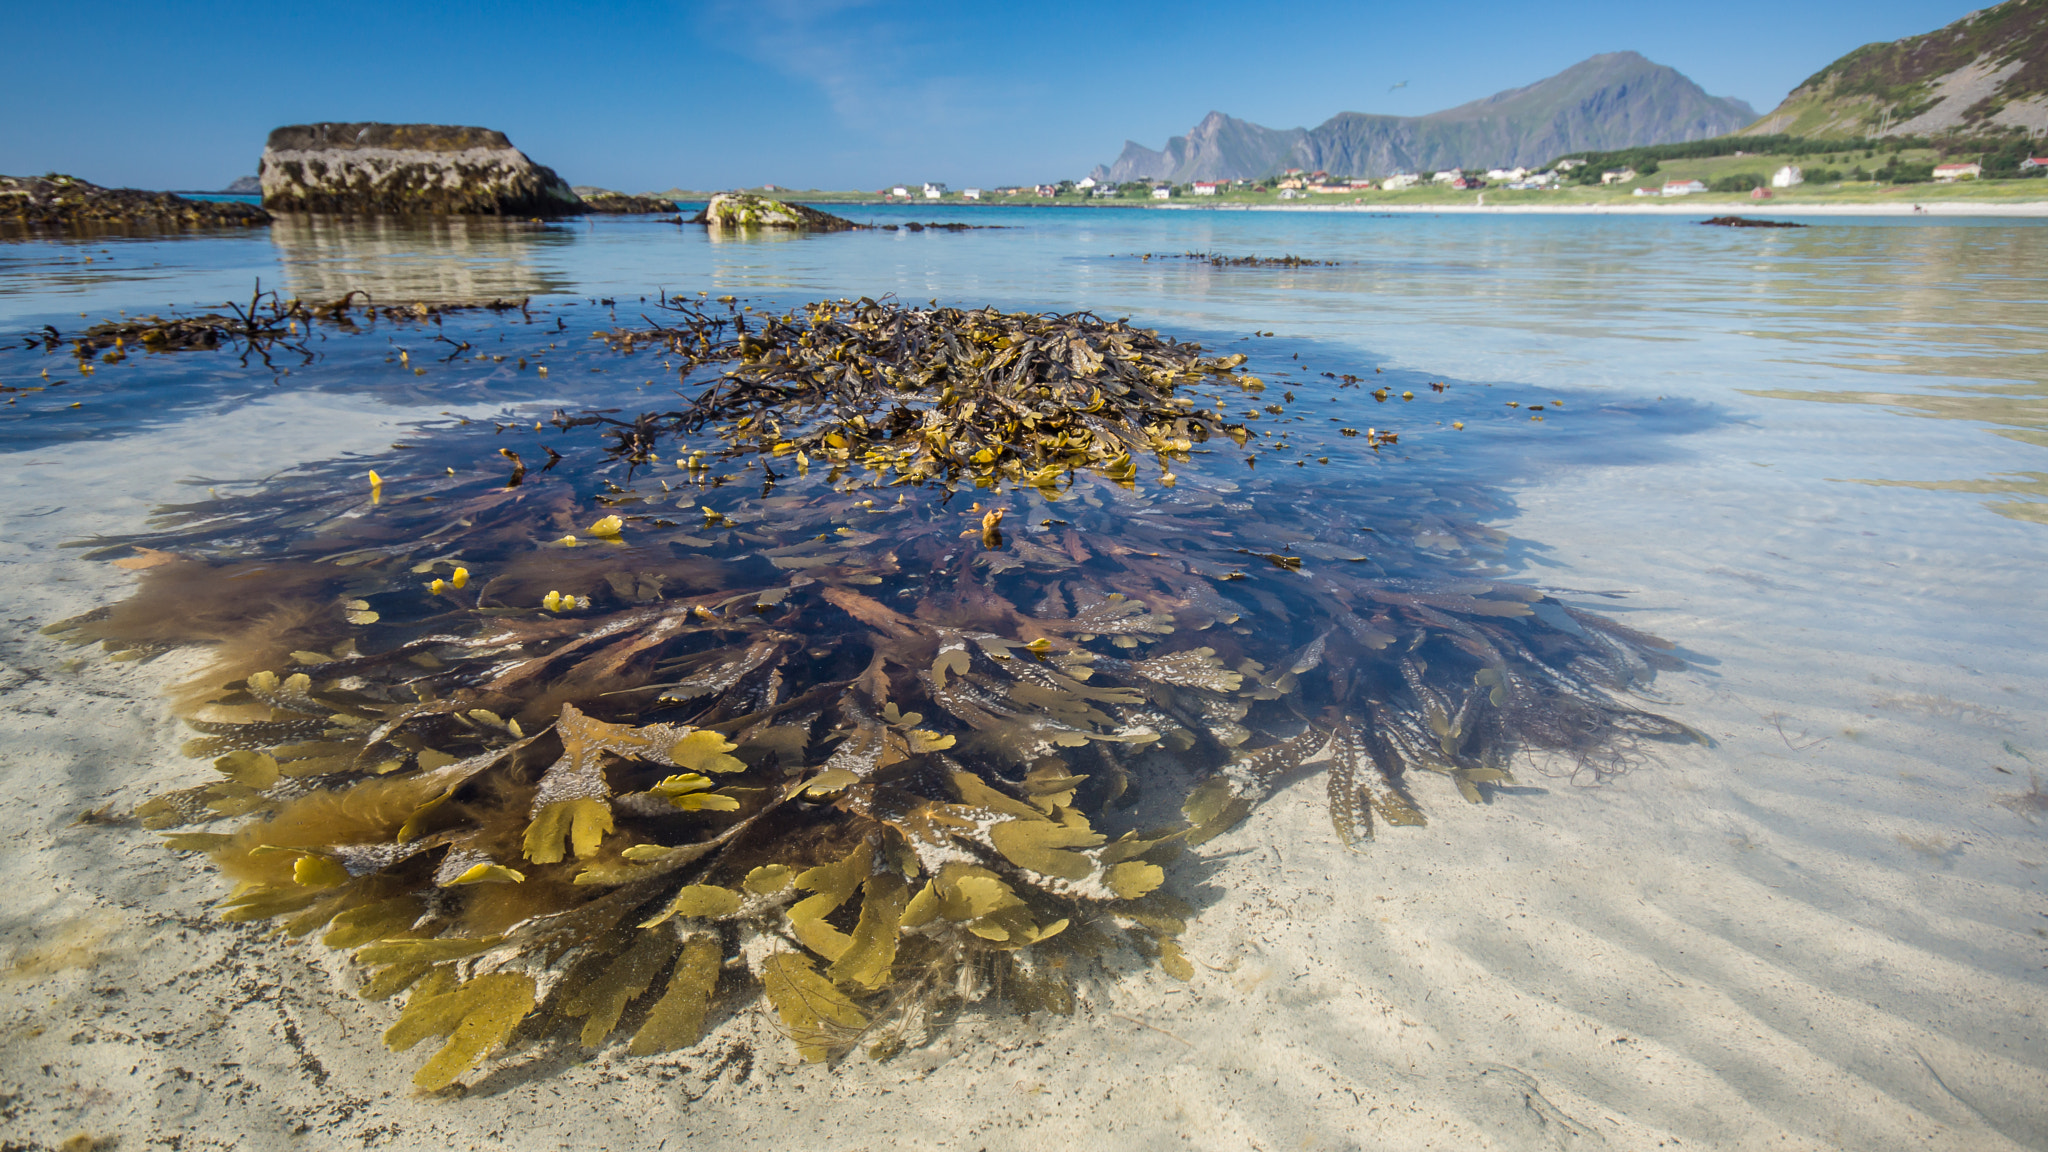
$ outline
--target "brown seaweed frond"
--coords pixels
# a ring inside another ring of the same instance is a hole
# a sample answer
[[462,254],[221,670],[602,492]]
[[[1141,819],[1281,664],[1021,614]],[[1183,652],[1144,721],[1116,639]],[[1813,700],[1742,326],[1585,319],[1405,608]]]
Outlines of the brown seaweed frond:
[[[353,951],[368,998],[409,997],[391,1044],[446,1037],[416,1082],[441,1087],[498,1049],[561,1036],[646,1054],[695,1044],[721,995],[757,988],[805,1058],[832,1061],[865,1043],[879,1059],[918,1039],[948,1006],[988,1000],[1025,1012],[1069,1013],[1092,966],[1119,953],[1192,977],[1180,939],[1195,911],[1171,891],[1181,856],[1236,826],[1273,790],[1326,762],[1332,824],[1347,846],[1425,819],[1431,789],[1484,803],[1532,751],[1610,771],[1639,739],[1688,738],[1691,730],[1618,699],[1671,661],[1661,643],[1492,574],[1500,535],[1478,523],[1482,489],[1390,479],[1302,500],[1206,474],[1188,446],[1227,425],[1177,402],[1187,381],[1240,392],[1257,383],[1196,348],[1095,318],[903,309],[866,302],[749,320],[737,310],[614,339],[722,370],[689,411],[630,419],[560,418],[602,438],[510,488],[413,465],[364,488],[356,465],[291,474],[266,491],[172,511],[149,536],[95,542],[97,557],[153,548],[132,598],[56,628],[119,652],[211,644],[218,660],[179,692],[214,778],[137,810],[179,848],[206,851],[235,886],[221,910]],[[1180,483],[1141,491],[1131,459],[1142,450],[1188,472]],[[751,493],[717,468],[795,468]],[[644,465],[670,450],[683,465],[664,480]],[[453,432],[445,451],[490,453]]]

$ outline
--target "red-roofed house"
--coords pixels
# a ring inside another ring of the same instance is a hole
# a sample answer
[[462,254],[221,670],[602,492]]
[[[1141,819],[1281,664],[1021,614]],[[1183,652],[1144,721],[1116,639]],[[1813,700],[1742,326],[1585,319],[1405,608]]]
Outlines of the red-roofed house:
[[2031,157],[2022,161],[2018,167],[2023,171],[2032,171],[2040,169],[2048,169],[2048,157]]

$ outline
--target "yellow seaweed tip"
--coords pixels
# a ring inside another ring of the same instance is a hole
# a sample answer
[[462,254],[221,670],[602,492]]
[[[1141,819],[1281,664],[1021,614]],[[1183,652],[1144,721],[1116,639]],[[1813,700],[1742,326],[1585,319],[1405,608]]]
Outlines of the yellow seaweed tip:
[[591,525],[587,530],[590,535],[603,539],[614,540],[620,537],[623,527],[623,522],[620,517],[615,514],[604,517]]
[[457,567],[453,572],[450,582],[454,588],[459,589],[465,588],[469,580],[470,573],[466,567]]
[[487,863],[478,863],[448,882],[446,886],[451,886],[485,883],[522,883],[526,878],[524,874],[516,870],[500,865]]

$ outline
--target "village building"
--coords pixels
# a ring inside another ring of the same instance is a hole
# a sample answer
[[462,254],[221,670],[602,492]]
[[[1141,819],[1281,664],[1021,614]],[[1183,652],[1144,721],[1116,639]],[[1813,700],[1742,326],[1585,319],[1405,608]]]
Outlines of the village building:
[[1636,178],[1638,174],[1631,166],[1626,168],[1607,170],[1602,172],[1601,181],[1602,186],[1613,184],[1623,184]]
[[1192,184],[1192,194],[1199,196],[1212,196],[1217,195],[1221,182],[1197,181]]
[[1085,191],[1091,190],[1097,187],[1098,183],[1091,175],[1076,183],[1075,186],[1078,190]]
[[1381,186],[1384,190],[1393,191],[1416,186],[1421,183],[1421,178],[1417,174],[1402,173],[1389,176],[1383,181]]
[[1463,173],[1461,168],[1454,168],[1448,170],[1435,172],[1430,179],[1434,183],[1450,184],[1454,181],[1463,179]]
[[2018,167],[2022,171],[2033,171],[2043,169],[2048,169],[2048,157],[2030,157],[2020,162]]
[[1305,186],[1304,181],[1298,176],[1291,176],[1279,182],[1278,187],[1283,190],[1300,190]]
[[977,187],[963,190],[961,194],[964,199],[980,201],[982,199],[983,193],[982,189]]
[[1804,183],[1803,169],[1797,165],[1785,165],[1776,171],[1771,178],[1770,182],[1771,188],[1790,188]]
[[1161,185],[1153,188],[1151,192],[1151,198],[1155,200],[1166,200],[1170,198],[1172,194],[1172,190],[1170,186]]
[[906,197],[910,195],[907,186],[895,186],[890,190],[889,195],[896,197]]
[[1960,179],[1975,179],[1981,177],[1981,164],[1973,163],[1952,163],[1935,165],[1933,169],[1933,177],[1936,182],[1953,182]]
[[1307,193],[1297,188],[1284,188],[1279,193],[1278,198],[1284,200],[1302,199],[1307,197]]
[[1708,186],[1699,180],[1679,181],[1667,181],[1663,186],[1661,192],[1663,196],[1680,196],[1709,191]]
[[1522,181],[1530,175],[1529,169],[1520,166],[1512,168],[1498,168],[1489,170],[1486,174],[1487,181],[1510,182]]
[[947,190],[947,186],[943,183],[936,183],[928,182],[923,185],[923,197],[932,200],[941,199]]
[[1560,159],[1555,166],[1555,170],[1559,172],[1568,172],[1583,166],[1588,162],[1583,159]]

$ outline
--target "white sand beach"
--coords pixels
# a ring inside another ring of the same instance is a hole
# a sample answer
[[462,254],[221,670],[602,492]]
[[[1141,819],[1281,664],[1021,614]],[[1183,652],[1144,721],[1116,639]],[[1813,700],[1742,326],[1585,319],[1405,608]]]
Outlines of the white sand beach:
[[1155,206],[1163,209],[1196,211],[1351,212],[1437,215],[1466,214],[1530,215],[1710,216],[1745,215],[1844,218],[1866,217],[2033,218],[2048,216],[2048,201],[1943,200],[1931,192],[1925,200],[1890,202],[1818,203],[1790,200],[1721,200],[1704,197],[1651,198],[1608,204],[1570,204],[1550,205],[1530,203],[1486,204],[1481,193],[1469,204],[1379,204],[1371,203],[1205,206],[1189,204]]

